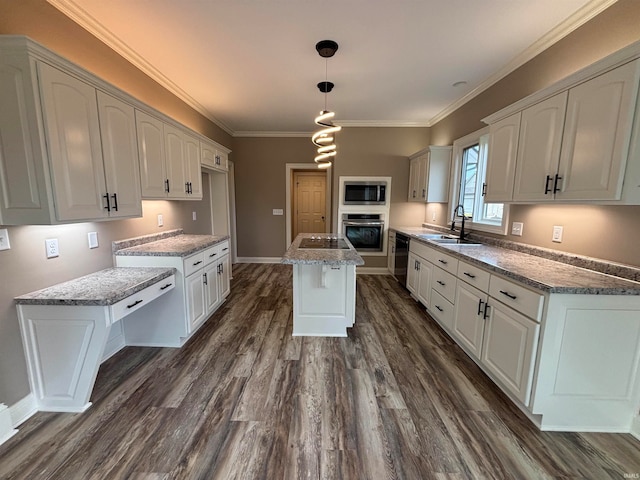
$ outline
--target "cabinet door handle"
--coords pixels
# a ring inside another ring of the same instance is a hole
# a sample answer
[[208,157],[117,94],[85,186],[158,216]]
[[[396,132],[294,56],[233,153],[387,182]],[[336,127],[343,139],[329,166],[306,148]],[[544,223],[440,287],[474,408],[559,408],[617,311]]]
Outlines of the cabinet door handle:
[[488,302],[485,302],[483,315],[483,319],[485,319],[485,321],[488,317],[488,312],[489,306]]
[[118,211],[117,194],[118,193],[114,193],[111,197],[113,198],[114,205],[113,209],[116,211]]
[[165,189],[166,193],[170,193],[170,188],[169,179],[165,179]]
[[443,312],[443,310],[440,306],[436,305],[435,304],[435,308],[441,312]]
[[185,193],[188,194],[189,194],[189,182],[185,182]]
[[203,283],[204,285],[208,285],[207,273],[204,273],[203,276]]
[[435,282],[442,286],[445,286],[445,282],[443,282],[439,280],[438,280]]
[[548,175],[546,177],[544,193],[546,195],[550,193],[551,192],[551,188],[549,187],[549,183],[552,179],[552,177]]
[[557,174],[555,176],[553,191],[554,194],[561,190],[560,189],[558,186],[559,181],[562,180],[563,177],[562,177]]
[[163,285],[165,286],[160,287],[160,290],[164,290],[172,286],[172,283],[168,283],[168,284]]
[[483,183],[482,187],[482,191],[481,196],[485,196],[486,194],[487,184],[485,183]]
[[463,272],[464,275],[468,277],[473,279],[477,277],[476,276],[472,274],[467,272]]
[[445,265],[449,262],[446,261],[441,259],[438,259],[438,263],[439,262]]
[[414,190],[413,189],[412,198],[416,198],[416,191]]
[[127,306],[128,309],[132,308],[137,305],[143,302],[143,301],[141,298],[133,303],[128,305]]
[[420,262],[416,261],[416,270],[418,271],[420,270],[420,266],[421,266]]
[[426,196],[426,190],[424,189],[422,189],[422,198],[425,198]]
[[106,207],[103,208],[107,210],[107,212],[109,212],[111,211],[110,202],[110,197],[108,193],[108,191],[104,196],[103,194],[103,198],[106,199]]
[[202,263],[202,261],[198,261],[194,263],[191,265],[196,266]]
[[485,302],[481,299],[480,298],[478,304],[478,308],[477,315],[483,314],[482,313],[482,307]]
[[500,290],[499,292],[504,295],[513,300],[514,300],[518,297],[517,296],[510,293],[506,291]]

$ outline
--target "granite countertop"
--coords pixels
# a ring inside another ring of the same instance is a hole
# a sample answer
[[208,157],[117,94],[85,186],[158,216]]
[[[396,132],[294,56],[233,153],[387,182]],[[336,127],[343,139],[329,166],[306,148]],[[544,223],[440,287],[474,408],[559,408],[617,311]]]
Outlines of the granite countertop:
[[115,267],[103,270],[40,290],[16,297],[16,303],[34,305],[67,305],[108,306],[114,304],[163,279],[169,277],[175,273],[175,268],[159,267]]
[[[346,237],[334,234],[300,233],[295,239],[285,253],[282,259],[281,263],[286,264],[312,264],[335,265],[364,265],[364,261]],[[298,248],[303,238],[307,238],[320,235],[322,236],[329,235],[344,239],[349,247],[349,249],[328,249]]]
[[474,264],[512,279],[535,289],[550,293],[573,294],[628,295],[640,295],[640,283],[611,275],[606,274],[529,254],[489,245],[470,245],[440,244],[416,237],[421,233],[443,233],[433,230],[416,227],[398,227],[392,229],[398,232],[407,234],[412,238],[467,262]]
[[119,256],[169,256],[186,257],[199,251],[214,245],[230,238],[228,235],[221,236],[211,235],[197,235],[183,234],[181,230],[175,230],[158,235],[150,235],[113,242],[113,254]]

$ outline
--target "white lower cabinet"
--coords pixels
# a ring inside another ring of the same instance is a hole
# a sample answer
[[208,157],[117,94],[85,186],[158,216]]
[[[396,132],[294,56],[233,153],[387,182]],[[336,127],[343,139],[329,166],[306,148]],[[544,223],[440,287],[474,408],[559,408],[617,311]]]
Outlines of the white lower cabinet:
[[191,332],[195,330],[200,323],[204,320],[206,312],[205,303],[205,298],[204,277],[202,269],[200,269],[185,279],[185,289],[187,304],[187,314],[189,330]]
[[431,274],[433,266],[426,259],[421,257],[410,251],[408,263],[407,284],[408,289],[423,305],[428,306],[430,301],[431,287]]
[[487,294],[463,282],[458,282],[457,286],[455,302],[455,313],[452,333],[460,345],[476,359],[480,358],[484,333],[485,321],[485,307],[487,303]]

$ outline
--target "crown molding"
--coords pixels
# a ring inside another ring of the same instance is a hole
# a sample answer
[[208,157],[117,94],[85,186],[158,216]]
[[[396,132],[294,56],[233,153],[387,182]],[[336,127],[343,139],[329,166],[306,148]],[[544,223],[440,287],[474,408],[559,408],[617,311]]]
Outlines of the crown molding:
[[514,58],[502,68],[487,78],[479,85],[468,93],[451,104],[428,121],[427,126],[431,127],[480,94],[563,38],[614,4],[618,0],[592,0],[551,30]]
[[192,108],[213,122],[226,132],[233,136],[233,130],[216,118],[203,106],[185,91],[172,81],[125,43],[123,42],[108,29],[93,17],[73,0],[46,0],[50,4],[101,41],[136,67]]
[[311,137],[314,132],[291,132],[269,131],[236,131],[233,135],[234,138],[239,137]]
[[426,127],[430,126],[427,122],[405,121],[376,120],[375,120],[335,120],[333,124],[344,127]]

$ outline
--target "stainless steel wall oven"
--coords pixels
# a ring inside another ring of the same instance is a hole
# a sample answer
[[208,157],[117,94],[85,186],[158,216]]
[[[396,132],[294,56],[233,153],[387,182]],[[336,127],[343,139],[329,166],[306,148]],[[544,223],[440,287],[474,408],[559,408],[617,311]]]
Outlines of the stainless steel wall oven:
[[342,225],[343,235],[347,237],[356,250],[364,252],[380,252],[383,250],[384,228],[384,221],[381,214],[343,214],[342,219]]

